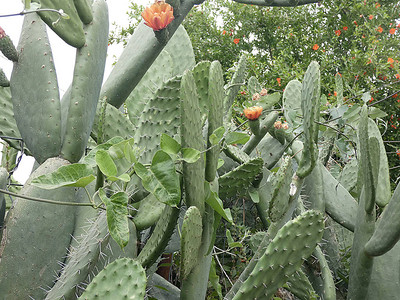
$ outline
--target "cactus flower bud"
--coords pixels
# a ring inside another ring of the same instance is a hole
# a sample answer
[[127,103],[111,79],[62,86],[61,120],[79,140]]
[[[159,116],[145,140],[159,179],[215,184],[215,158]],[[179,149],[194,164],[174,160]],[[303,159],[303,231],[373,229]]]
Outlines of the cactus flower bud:
[[258,106],[254,106],[252,107],[251,107],[244,109],[244,114],[247,119],[252,120],[257,120],[261,114],[263,109],[262,107]]
[[252,100],[254,101],[258,101],[260,98],[260,94],[259,93],[255,93],[254,95],[253,93]]
[[154,4],[144,10],[141,14],[144,20],[146,25],[150,27],[155,31],[159,31],[165,28],[174,20],[173,11],[173,7],[169,4],[164,1],[156,1]]
[[263,96],[267,95],[268,93],[266,89],[264,88],[260,91],[260,95]]
[[274,128],[277,129],[281,129],[282,127],[282,122],[280,121],[276,121],[274,124]]
[[16,49],[10,38],[0,26],[0,51],[2,52],[5,57],[14,62],[17,62],[18,60],[18,54]]
[[282,124],[282,128],[285,130],[289,129],[289,126],[286,122]]

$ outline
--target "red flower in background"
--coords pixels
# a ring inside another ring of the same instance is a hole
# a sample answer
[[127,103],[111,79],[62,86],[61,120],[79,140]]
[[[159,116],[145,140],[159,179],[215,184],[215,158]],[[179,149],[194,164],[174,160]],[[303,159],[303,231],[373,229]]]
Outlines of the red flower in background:
[[311,48],[315,51],[319,49],[319,45],[317,44],[313,44],[315,45]]
[[347,31],[348,29],[347,25],[346,27],[345,25],[343,28],[344,31]]
[[382,33],[383,31],[382,27],[380,25],[377,30],[378,32]]
[[393,59],[389,57],[387,61],[388,63],[393,64],[394,62],[394,60]]
[[225,35],[226,34],[226,30],[223,30],[222,35]]
[[281,86],[281,78],[278,77],[277,80],[279,86]]
[[368,19],[369,18],[371,20],[375,17],[373,15],[369,15]]
[[338,36],[340,36],[341,32],[340,30],[335,30],[335,34]]
[[394,33],[395,35],[396,29],[397,28],[391,28],[389,31],[389,33],[393,35]]
[[144,10],[141,14],[147,26],[151,27],[154,31],[158,31],[167,27],[174,19],[172,6],[164,1],[158,1],[152,5]]
[[239,40],[241,39],[237,38],[232,41],[236,44],[237,44],[241,41]]

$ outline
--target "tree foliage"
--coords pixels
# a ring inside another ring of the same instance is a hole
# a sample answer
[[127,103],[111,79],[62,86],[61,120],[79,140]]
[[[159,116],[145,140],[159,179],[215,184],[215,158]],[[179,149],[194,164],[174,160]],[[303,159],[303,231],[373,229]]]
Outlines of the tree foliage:
[[[362,93],[371,92],[370,105],[387,112],[387,117],[382,114],[381,131],[386,141],[388,155],[391,167],[396,168],[400,157],[400,128],[400,68],[399,59],[400,25],[397,20],[400,15],[400,9],[398,1],[346,1],[328,0],[313,4],[295,7],[262,7],[254,5],[241,4],[228,0],[222,1],[206,1],[190,12],[183,23],[191,38],[197,61],[208,60],[219,60],[225,70],[231,68],[243,52],[248,53],[250,63],[249,74],[257,77],[263,87],[271,91],[282,91],[288,82],[293,79],[301,79],[309,63],[314,59],[321,64],[321,87],[328,103],[327,110],[338,101],[334,76],[339,72],[343,82],[343,94],[345,103],[350,106],[360,102]],[[140,20],[140,6],[131,6],[137,12],[130,12],[132,19]],[[132,27],[113,34],[112,40],[128,34]],[[394,181],[400,176],[400,169],[395,169],[391,176]]]

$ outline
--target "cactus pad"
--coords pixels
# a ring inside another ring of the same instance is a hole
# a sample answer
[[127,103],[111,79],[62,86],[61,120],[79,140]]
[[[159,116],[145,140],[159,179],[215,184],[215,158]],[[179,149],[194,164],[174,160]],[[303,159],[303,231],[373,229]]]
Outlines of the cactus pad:
[[289,222],[280,229],[275,237],[268,246],[264,254],[258,261],[253,271],[243,283],[238,292],[233,299],[267,299],[271,298],[278,288],[282,287],[291,275],[299,269],[304,260],[310,256],[321,239],[324,231],[324,221],[322,213],[314,211],[307,211],[295,219]]
[[106,266],[93,280],[79,299],[81,300],[102,299],[106,300],[121,299],[144,299],[147,279],[146,278],[146,274],[140,263],[135,260],[127,258],[121,258]]

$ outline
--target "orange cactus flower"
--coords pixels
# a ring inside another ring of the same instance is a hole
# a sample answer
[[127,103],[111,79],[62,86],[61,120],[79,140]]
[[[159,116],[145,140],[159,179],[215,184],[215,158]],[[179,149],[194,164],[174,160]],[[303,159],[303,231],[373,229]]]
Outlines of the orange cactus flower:
[[174,19],[172,6],[164,1],[157,1],[152,5],[144,10],[141,15],[145,21],[145,24],[150,27],[155,31],[161,30],[167,27]]
[[375,17],[373,15],[369,15],[368,19],[369,17],[369,20],[371,20]]
[[319,45],[317,44],[313,44],[315,45],[311,48],[315,51],[319,49]]
[[380,25],[377,30],[378,32],[382,33],[383,31],[383,29]]
[[400,79],[400,74],[396,73],[398,74],[395,75],[396,79]]
[[393,59],[389,57],[387,61],[388,63],[393,64],[394,62],[394,60]]
[[377,2],[375,5],[376,8],[382,7],[380,6],[382,5]]
[[395,35],[396,29],[397,28],[391,28],[389,31],[389,33],[393,35],[394,33]]
[[252,106],[254,107],[250,107],[243,110],[245,111],[243,111],[246,118],[250,120],[257,120],[260,116],[262,112],[263,108],[259,106]]
[[344,31],[347,31],[348,29],[347,25],[346,27],[345,25],[343,28]]
[[335,34],[338,36],[342,35],[341,34],[341,30],[335,30]]
[[277,80],[279,86],[281,86],[281,78],[278,77]]
[[225,35],[226,34],[226,30],[223,30],[222,35]]
[[337,97],[337,93],[338,92],[334,91],[334,96]]
[[237,38],[232,41],[236,44],[237,44],[241,41],[239,40],[241,39]]

